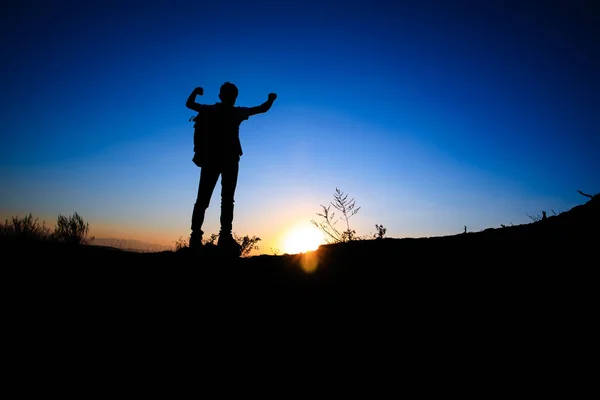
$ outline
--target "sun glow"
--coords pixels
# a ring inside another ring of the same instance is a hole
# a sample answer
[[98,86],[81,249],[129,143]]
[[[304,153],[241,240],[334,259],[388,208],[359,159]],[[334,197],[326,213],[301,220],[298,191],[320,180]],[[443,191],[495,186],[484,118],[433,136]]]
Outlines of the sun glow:
[[284,253],[291,254],[296,254],[316,250],[323,242],[323,236],[316,226],[312,226],[298,225],[288,231],[283,240],[283,247]]

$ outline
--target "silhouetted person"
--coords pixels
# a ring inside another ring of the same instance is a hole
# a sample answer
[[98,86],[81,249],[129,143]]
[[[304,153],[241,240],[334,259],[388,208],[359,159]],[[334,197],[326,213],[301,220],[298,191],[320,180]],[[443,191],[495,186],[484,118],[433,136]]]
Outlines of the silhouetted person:
[[187,99],[186,107],[199,113],[196,119],[196,124],[203,120],[207,130],[202,148],[195,148],[194,162],[201,168],[197,197],[194,205],[191,222],[190,248],[201,248],[203,232],[202,227],[206,211],[208,207],[219,176],[221,176],[221,201],[220,228],[218,246],[232,249],[239,254],[241,249],[239,245],[232,236],[232,227],[234,207],[234,196],[237,183],[240,157],[243,153],[239,136],[239,125],[253,115],[268,112],[277,96],[275,93],[269,93],[267,101],[256,107],[240,107],[235,105],[238,94],[238,89],[232,82],[225,82],[220,88],[219,98],[221,101],[211,105],[203,105],[195,102],[196,95],[203,95],[203,89],[199,87],[195,88]]

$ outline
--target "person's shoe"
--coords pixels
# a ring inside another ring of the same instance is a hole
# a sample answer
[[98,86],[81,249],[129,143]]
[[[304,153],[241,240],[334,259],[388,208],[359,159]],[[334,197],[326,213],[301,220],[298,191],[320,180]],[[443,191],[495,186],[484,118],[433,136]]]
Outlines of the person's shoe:
[[231,234],[220,234],[217,245],[220,249],[224,250],[228,253],[234,255],[238,257],[241,255],[241,247],[234,239]]
[[190,235],[189,246],[190,248],[196,250],[196,249],[200,249],[203,247],[202,238],[202,233],[194,232]]

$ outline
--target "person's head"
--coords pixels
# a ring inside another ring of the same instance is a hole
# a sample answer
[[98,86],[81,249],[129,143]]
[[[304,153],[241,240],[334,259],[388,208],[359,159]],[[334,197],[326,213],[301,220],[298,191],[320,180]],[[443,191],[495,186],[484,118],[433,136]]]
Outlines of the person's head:
[[238,89],[235,84],[229,82],[225,82],[220,88],[219,98],[223,104],[231,106],[235,104],[238,94]]

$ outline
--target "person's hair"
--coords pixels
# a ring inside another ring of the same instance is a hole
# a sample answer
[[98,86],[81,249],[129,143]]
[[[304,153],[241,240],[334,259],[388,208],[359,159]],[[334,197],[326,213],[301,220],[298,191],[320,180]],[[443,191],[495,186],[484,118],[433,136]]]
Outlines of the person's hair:
[[226,101],[230,101],[233,103],[236,99],[238,95],[238,89],[236,85],[230,82],[226,82],[220,86],[220,94],[221,100]]

